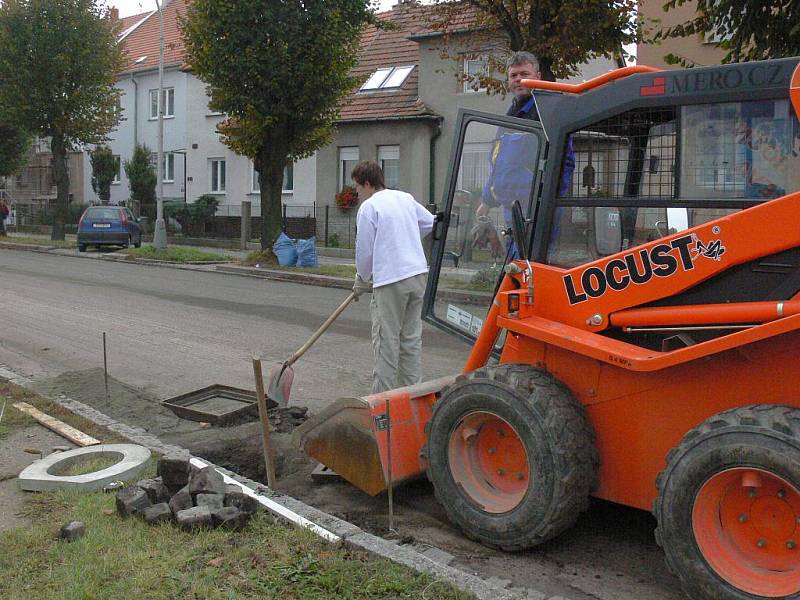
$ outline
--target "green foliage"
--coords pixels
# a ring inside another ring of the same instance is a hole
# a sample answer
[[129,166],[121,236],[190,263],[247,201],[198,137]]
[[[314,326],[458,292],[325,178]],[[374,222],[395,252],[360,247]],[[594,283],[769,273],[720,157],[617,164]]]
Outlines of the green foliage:
[[103,204],[108,204],[110,199],[110,187],[116,176],[117,170],[117,160],[113,155],[112,150],[106,146],[97,146],[90,154],[90,161],[92,168],[92,177],[91,182],[93,191],[96,193]]
[[329,142],[341,102],[358,83],[349,73],[357,62],[360,36],[365,25],[375,20],[367,0],[307,0],[303,2],[275,2],[271,0],[244,0],[234,3],[223,0],[195,0],[189,7],[187,17],[182,23],[187,62],[194,73],[208,85],[211,109],[225,113],[228,117],[218,127],[224,142],[233,150],[252,159],[261,178],[262,248],[268,249],[281,230],[281,192],[284,168],[288,163],[308,156]]
[[140,211],[144,207],[155,203],[156,199],[156,193],[157,177],[156,172],[150,162],[151,150],[145,145],[141,145],[137,144],[132,157],[130,161],[124,161],[124,167],[127,179],[128,177],[131,196],[131,201],[137,204]]
[[24,166],[31,141],[31,136],[18,127],[9,123],[0,123],[0,177],[9,176],[16,173]]
[[489,73],[475,78],[491,92],[505,92],[505,84],[492,75],[497,73],[506,74],[505,60],[514,52],[523,50],[533,53],[539,60],[543,80],[552,80],[577,74],[579,65],[599,56],[619,56],[622,46],[637,41],[635,20],[637,0],[516,0],[434,0],[434,8],[425,11],[425,18],[430,28],[443,34],[443,45],[438,49],[443,57],[463,61],[464,57],[460,32],[469,27],[469,47],[477,49],[494,48],[489,57]]
[[189,203],[175,202],[165,203],[164,212],[166,218],[173,218],[178,221],[185,232],[189,224],[201,225],[215,216],[218,207],[220,202],[219,198],[210,194],[204,194],[197,198],[194,203]]
[[220,262],[225,262],[231,260],[227,255],[208,252],[189,247],[172,245],[162,250],[157,249],[149,244],[140,248],[129,249],[124,252],[131,258],[136,259],[141,258],[151,260],[159,260],[168,262],[185,263]]
[[115,24],[108,18],[109,10],[101,0],[4,0],[0,5],[0,122],[13,123],[32,134],[50,138],[53,155],[53,172],[58,195],[57,211],[53,231],[53,239],[64,239],[64,222],[69,202],[69,176],[66,160],[69,149],[103,142],[107,134],[118,122],[117,108],[120,92],[114,86],[116,76],[124,64],[122,49],[116,39]]
[[[663,28],[655,34],[654,42],[669,38],[683,38],[698,35],[714,35],[722,40],[719,46],[727,51],[722,63],[738,62],[795,56],[800,55],[800,2],[784,0],[696,0],[697,10],[694,17],[675,26]],[[684,58],[671,54],[664,57],[668,64],[679,64],[683,66],[695,66]],[[662,5],[665,13],[686,4],[687,0],[671,0]]]
[[337,248],[341,246],[339,235],[337,233],[333,233],[328,236],[327,246],[333,248]]

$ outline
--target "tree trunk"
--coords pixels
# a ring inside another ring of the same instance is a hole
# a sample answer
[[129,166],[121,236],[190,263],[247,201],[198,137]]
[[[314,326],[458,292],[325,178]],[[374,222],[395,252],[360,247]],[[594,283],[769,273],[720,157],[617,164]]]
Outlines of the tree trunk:
[[67,168],[67,152],[63,134],[59,132],[52,134],[51,148],[52,154],[53,177],[57,188],[57,195],[56,208],[54,216],[51,239],[54,240],[65,240],[65,226],[69,208],[69,176]]
[[262,223],[261,236],[261,246],[262,250],[270,249],[282,230],[282,198],[283,174],[286,162],[286,155],[278,157],[272,152],[264,152],[258,162],[258,169],[260,177],[260,190]]

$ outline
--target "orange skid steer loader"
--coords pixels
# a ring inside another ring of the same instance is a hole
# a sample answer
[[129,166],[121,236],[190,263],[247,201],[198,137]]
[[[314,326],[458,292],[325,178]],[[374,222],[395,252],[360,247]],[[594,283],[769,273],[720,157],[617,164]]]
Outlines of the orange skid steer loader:
[[[693,598],[800,598],[800,191],[800,59],[794,58],[678,71],[629,66],[578,85],[530,81],[542,122],[466,111],[460,113],[442,214],[436,226],[424,318],[473,344],[463,374],[371,396],[337,401],[298,430],[298,443],[310,455],[371,495],[426,473],[448,515],[471,539],[510,551],[534,547],[565,531],[587,506],[590,495],[653,512],[658,522],[656,537],[686,592]],[[462,268],[474,272],[473,281],[498,280],[496,291],[447,289],[440,277],[443,256],[458,243],[452,199],[466,191],[490,206],[489,218],[509,228],[508,263],[501,269],[489,251],[476,248]],[[516,149],[510,162],[499,164],[505,146]]]

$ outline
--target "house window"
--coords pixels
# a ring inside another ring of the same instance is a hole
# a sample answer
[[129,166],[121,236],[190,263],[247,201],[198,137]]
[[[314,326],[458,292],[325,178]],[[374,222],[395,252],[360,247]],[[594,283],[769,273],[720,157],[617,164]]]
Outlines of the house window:
[[485,77],[488,73],[488,58],[484,56],[473,58],[465,58],[463,65],[463,92],[467,93],[485,91],[486,87],[481,85],[481,82],[476,78]]
[[[166,151],[163,156],[162,169],[162,183],[170,183],[174,182],[174,154]],[[157,171],[158,159],[158,153],[151,153],[150,158],[150,163],[153,169]]]
[[368,91],[380,89],[395,89],[401,87],[408,76],[414,68],[414,64],[405,66],[389,67],[377,69],[361,87],[359,91]]
[[113,178],[112,184],[119,184],[121,180],[121,160],[119,155],[113,155],[115,167],[114,180]]
[[383,171],[385,184],[387,188],[394,189],[398,189],[399,187],[400,146],[378,146],[378,161]]
[[479,198],[482,192],[483,187],[489,177],[490,172],[492,143],[476,142],[474,143],[465,143],[463,148],[458,183],[459,189],[469,191],[474,197]]
[[339,147],[339,170],[338,177],[339,189],[346,185],[352,186],[353,182],[351,177],[351,173],[359,161],[359,147]]
[[[169,118],[174,117],[174,88],[163,88],[164,110],[163,118]],[[150,90],[150,120],[158,119],[158,89]]]
[[170,183],[174,182],[174,161],[175,155],[172,153],[166,153],[162,156],[164,160],[162,174],[163,172],[163,183]]
[[[284,168],[282,190],[283,193],[293,193],[293,165],[289,164]],[[260,189],[259,174],[255,169],[253,164],[251,162],[251,193],[260,193]]]
[[210,193],[225,193],[226,187],[226,164],[223,158],[209,159],[210,183]]

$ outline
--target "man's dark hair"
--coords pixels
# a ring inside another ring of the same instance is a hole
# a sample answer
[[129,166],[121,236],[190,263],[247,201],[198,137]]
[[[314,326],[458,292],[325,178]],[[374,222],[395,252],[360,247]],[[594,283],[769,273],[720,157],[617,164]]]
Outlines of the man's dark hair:
[[540,69],[539,60],[532,54],[526,51],[518,51],[511,56],[507,62],[507,69],[510,69],[511,67],[525,64],[530,64],[534,66],[538,72]]
[[352,179],[360,185],[368,184],[377,189],[385,188],[384,175],[380,166],[376,161],[370,160],[366,160],[357,164],[351,174]]

